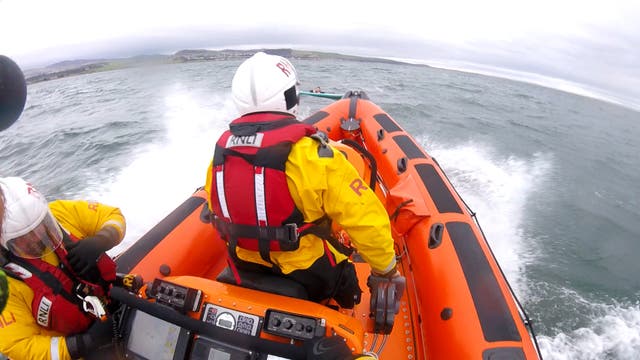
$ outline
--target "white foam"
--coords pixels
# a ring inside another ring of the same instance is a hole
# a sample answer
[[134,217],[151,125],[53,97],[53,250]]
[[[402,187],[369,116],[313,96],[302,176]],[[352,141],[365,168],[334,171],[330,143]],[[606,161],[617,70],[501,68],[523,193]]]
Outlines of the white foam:
[[212,158],[215,142],[234,116],[236,111],[230,99],[225,95],[220,96],[191,93],[179,83],[166,91],[164,118],[158,120],[158,126],[164,127],[166,135],[154,143],[143,146],[133,155],[134,161],[126,167],[109,183],[103,184],[104,193],[96,196],[102,200],[120,207],[127,219],[127,235],[121,244],[110,251],[112,255],[117,254],[128,247],[184,201],[199,187],[204,185],[207,167]]
[[[566,360],[573,359],[596,360],[610,359],[621,360],[634,360],[640,358],[640,308],[638,304],[630,306],[623,306],[618,304],[610,305],[589,303],[590,312],[594,314],[588,326],[579,328],[568,333],[561,332],[553,337],[538,335],[538,342],[545,360]],[[574,298],[582,299],[578,295],[574,294]]]
[[430,143],[424,139],[418,139],[426,149],[428,143],[431,148],[429,152],[439,163],[462,198],[475,213],[493,251],[515,292],[520,296],[526,289],[523,283],[524,271],[523,265],[533,260],[535,248],[525,245],[529,242],[524,238],[522,226],[525,221],[525,205],[540,181],[551,168],[550,154],[534,153],[530,159],[519,158],[512,156],[505,158],[498,157],[491,148],[473,144],[466,144],[453,147]]

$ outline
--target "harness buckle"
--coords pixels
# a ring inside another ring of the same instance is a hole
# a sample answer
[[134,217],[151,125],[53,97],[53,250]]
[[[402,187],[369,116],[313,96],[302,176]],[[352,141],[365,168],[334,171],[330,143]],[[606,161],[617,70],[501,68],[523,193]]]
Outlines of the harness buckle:
[[106,320],[107,316],[106,315],[106,311],[103,304],[98,297],[91,295],[82,298],[84,311],[93,315],[102,321]]
[[290,224],[286,224],[283,226],[287,229],[288,235],[288,241],[291,242],[296,242],[298,239],[298,227],[296,223],[288,223]]

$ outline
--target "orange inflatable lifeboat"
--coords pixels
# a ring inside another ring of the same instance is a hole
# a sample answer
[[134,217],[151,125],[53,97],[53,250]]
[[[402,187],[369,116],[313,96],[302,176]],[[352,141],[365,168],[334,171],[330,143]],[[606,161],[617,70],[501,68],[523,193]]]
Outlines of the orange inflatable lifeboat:
[[[243,273],[243,287],[230,284],[226,267],[226,247],[210,223],[204,191],[199,190],[117,258],[119,272],[140,275],[147,283],[140,287],[125,282],[126,287],[114,287],[111,296],[124,304],[125,314],[121,319],[124,349],[130,359],[304,359],[303,343],[335,334],[343,339],[355,354],[366,353],[381,359],[541,359],[529,320],[512,291],[475,219],[436,162],[386,113],[360,92],[348,92],[342,98],[304,120],[327,134],[332,145],[343,152],[384,204],[390,217],[400,271],[407,278],[406,289],[401,299],[395,299],[393,290],[376,292],[374,298],[365,290],[361,303],[351,310],[342,309],[333,304],[318,304],[304,299],[298,291],[299,285],[283,279]],[[362,289],[367,288],[368,264],[353,256]]]

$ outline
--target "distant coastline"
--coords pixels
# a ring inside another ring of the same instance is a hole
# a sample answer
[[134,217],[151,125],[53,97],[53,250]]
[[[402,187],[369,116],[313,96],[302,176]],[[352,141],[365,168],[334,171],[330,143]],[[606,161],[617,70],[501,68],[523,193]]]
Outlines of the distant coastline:
[[[28,70],[24,72],[28,84],[30,84],[72,76],[120,69],[151,65],[194,62],[233,60],[241,60],[249,57],[259,50],[268,53],[282,56],[292,59],[319,60],[324,59],[341,59],[355,61],[385,63],[395,64],[414,65],[399,61],[387,59],[347,55],[334,53],[288,49],[281,49],[222,50],[182,50],[170,55],[142,55],[128,58],[114,59],[88,59],[65,61],[50,65],[44,68]],[[415,65],[428,67],[428,65]]]
[[182,50],[170,55],[142,55],[126,58],[100,59],[85,59],[64,61],[41,68],[24,70],[26,81],[30,84],[78,75],[145,66],[194,62],[233,60],[243,60],[260,51],[293,59],[311,60],[336,59],[374,63],[399,64],[407,66],[417,66],[463,72],[518,81],[587,97],[624,107],[636,111],[640,111],[640,103],[635,99],[629,99],[621,98],[581,84],[575,83],[558,78],[545,78],[536,74],[520,73],[505,69],[490,68],[486,70],[473,64],[465,66],[456,66],[432,64],[428,65],[411,59],[399,59],[348,55],[330,52],[298,50],[287,48],[272,49],[256,48],[257,49],[239,50],[226,49],[222,50],[212,50],[196,49]]

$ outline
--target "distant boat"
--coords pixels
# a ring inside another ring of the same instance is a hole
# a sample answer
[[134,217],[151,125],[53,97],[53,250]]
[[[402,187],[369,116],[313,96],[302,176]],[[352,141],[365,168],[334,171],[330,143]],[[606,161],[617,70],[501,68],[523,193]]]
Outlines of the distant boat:
[[341,99],[344,96],[341,94],[334,94],[322,92],[308,91],[300,91],[300,95],[304,95],[311,96],[326,98],[337,100]]

